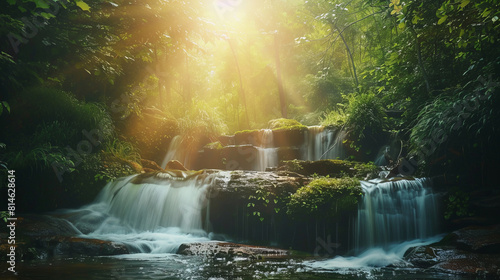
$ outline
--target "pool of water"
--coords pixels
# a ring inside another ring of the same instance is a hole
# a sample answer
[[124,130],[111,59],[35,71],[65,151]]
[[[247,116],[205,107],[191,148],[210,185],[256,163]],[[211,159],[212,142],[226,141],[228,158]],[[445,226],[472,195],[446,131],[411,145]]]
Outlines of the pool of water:
[[46,260],[23,262],[16,264],[17,275],[7,270],[6,266],[2,263],[1,279],[86,279],[100,279],[104,280],[117,279],[209,279],[213,280],[232,279],[370,279],[468,279],[461,276],[444,274],[416,269],[361,267],[355,268],[325,268],[310,266],[313,261],[293,260],[270,260],[250,261],[246,259],[227,260],[221,259],[211,259],[195,256],[184,256],[173,254],[133,254],[110,257],[89,257]]

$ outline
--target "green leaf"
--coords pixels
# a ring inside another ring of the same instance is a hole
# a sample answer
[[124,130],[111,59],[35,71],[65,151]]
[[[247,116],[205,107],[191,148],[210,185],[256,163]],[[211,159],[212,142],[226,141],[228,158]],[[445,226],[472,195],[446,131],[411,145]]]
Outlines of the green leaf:
[[441,17],[438,22],[438,26],[439,25],[445,22],[448,16],[446,15],[442,17]]
[[53,14],[44,12],[41,12],[40,15],[46,19],[54,18],[55,16]]
[[16,2],[16,0],[7,0],[7,1],[10,5],[14,5]]
[[90,6],[83,1],[79,0],[78,0],[74,3],[76,3],[76,5],[84,11],[90,11]]
[[487,9],[489,8],[486,8],[481,15],[484,17],[487,17],[491,12],[492,11]]
[[5,108],[6,108],[9,113],[10,113],[10,108],[9,104],[5,101],[2,102],[2,103]]
[[45,1],[41,0],[34,0],[32,1],[36,4],[36,8],[47,9],[50,7]]
[[406,23],[405,22],[401,22],[398,26],[399,29],[405,29],[406,25]]
[[469,4],[470,2],[470,0],[463,0],[461,4],[460,5],[461,8],[463,8]]

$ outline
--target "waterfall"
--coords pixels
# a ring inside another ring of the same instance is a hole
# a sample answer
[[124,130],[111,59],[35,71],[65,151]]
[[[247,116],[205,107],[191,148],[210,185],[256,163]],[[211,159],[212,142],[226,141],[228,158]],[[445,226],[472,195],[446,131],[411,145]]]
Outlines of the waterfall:
[[276,167],[278,164],[278,148],[275,148],[274,145],[273,133],[271,129],[265,129],[260,131],[260,146],[256,147],[258,152],[257,157],[255,164],[254,170],[261,171],[265,171],[269,167]]
[[364,193],[363,199],[359,205],[357,221],[355,231],[356,251],[360,251],[367,248],[380,247],[384,249],[388,249],[390,245],[410,240],[421,239],[425,239],[433,236],[438,233],[439,216],[436,196],[428,186],[429,180],[425,178],[421,179],[407,180],[380,183],[362,182],[362,186]]
[[311,267],[333,269],[385,266],[400,262],[407,249],[413,246],[424,245],[439,241],[439,219],[440,215],[437,203],[437,194],[433,193],[429,186],[430,179],[422,179],[391,181],[365,182],[360,183],[364,193],[358,208],[358,213],[354,228],[354,256],[348,257],[337,257],[323,261],[308,263]]
[[198,175],[191,178],[176,178],[166,173],[158,173],[166,178],[154,177],[149,177],[145,181],[137,175],[126,178],[122,178],[108,184],[101,192],[94,203],[77,210],[71,210],[68,220],[82,233],[82,237],[101,239],[120,242],[126,244],[132,252],[153,253],[175,253],[180,243],[207,240],[207,235],[203,229],[203,222],[208,223],[202,214],[207,207],[208,201],[206,193],[208,188],[211,184],[212,177],[204,175]]
[[336,130],[319,126],[309,126],[306,135],[305,142],[302,148],[302,159],[307,160],[336,159],[345,159],[346,153],[343,146],[343,142],[346,136],[345,132],[341,130]]
[[180,135],[176,135],[178,136],[173,137],[170,143],[166,154],[162,163],[161,167],[165,169],[168,162],[172,160],[177,160],[183,164],[185,166],[187,166],[189,162],[189,157],[187,152],[182,146],[182,138]]

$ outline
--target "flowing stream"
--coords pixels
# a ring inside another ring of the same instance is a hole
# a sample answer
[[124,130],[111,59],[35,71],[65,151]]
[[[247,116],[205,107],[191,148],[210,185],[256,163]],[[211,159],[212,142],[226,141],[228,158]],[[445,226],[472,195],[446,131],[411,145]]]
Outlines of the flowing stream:
[[181,256],[175,254],[181,243],[211,241],[214,237],[205,231],[209,227],[208,214],[210,206],[207,192],[213,181],[213,174],[184,177],[162,176],[167,178],[148,177],[138,180],[139,175],[119,179],[105,187],[94,203],[77,210],[66,210],[67,219],[81,232],[80,237],[91,238],[120,242],[128,247],[132,254],[107,257],[88,257],[29,262],[19,264],[20,275],[28,279],[50,275],[51,279],[245,279],[446,279],[461,279],[460,277],[404,268],[387,267],[387,265],[401,263],[403,254],[409,247],[434,242],[439,231],[438,224],[439,211],[436,202],[436,195],[431,192],[428,179],[403,180],[392,182],[361,182],[364,194],[354,226],[353,246],[352,255],[326,259],[304,260],[299,259],[250,261],[244,258],[232,260],[206,258],[198,256]]
[[439,236],[439,219],[440,215],[437,200],[438,194],[433,193],[430,187],[430,180],[425,178],[417,179],[411,180],[404,180],[384,182],[380,180],[360,182],[364,193],[358,208],[358,213],[354,228],[355,242],[352,256],[341,256],[326,260],[308,263],[311,267],[329,269],[343,269],[381,267],[400,263],[404,254],[410,247],[428,244],[439,241],[442,236]]
[[207,212],[208,202],[206,198],[206,192],[211,183],[211,176],[196,176],[191,178],[179,180],[179,178],[167,180],[160,178],[149,178],[150,182],[134,183],[138,175],[120,179],[108,184],[100,194],[94,203],[78,210],[70,210],[71,216],[68,220],[82,233],[82,237],[99,239],[119,242],[125,244],[132,253],[175,253],[181,244],[185,243],[209,240],[208,235],[204,230],[207,220],[202,215]]

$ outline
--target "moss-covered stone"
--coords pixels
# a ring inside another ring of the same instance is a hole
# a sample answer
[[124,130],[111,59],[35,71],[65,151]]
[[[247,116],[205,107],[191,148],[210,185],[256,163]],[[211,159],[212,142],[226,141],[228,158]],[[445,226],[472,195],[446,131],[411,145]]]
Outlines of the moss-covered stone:
[[236,145],[242,145],[249,144],[257,146],[258,144],[259,138],[260,140],[259,130],[245,130],[243,131],[239,131],[235,133],[234,137],[234,141]]
[[356,210],[358,202],[358,198],[363,194],[358,180],[353,178],[331,178],[323,177],[312,181],[306,186],[299,189],[296,193],[292,195],[287,207],[288,207],[287,214],[294,219],[327,218],[336,218],[348,212]]
[[292,160],[283,162],[279,169],[279,170],[295,172],[306,176],[310,176],[314,175],[335,177],[352,176],[360,178],[370,177],[369,178],[376,176],[378,169],[373,163],[364,163],[352,161],[339,160],[325,159],[327,160],[312,161]]
[[307,126],[303,125],[299,122],[297,120],[291,119],[280,118],[278,119],[274,119],[270,121],[269,120],[268,127],[274,131],[277,130],[292,130],[303,129],[307,129]]

